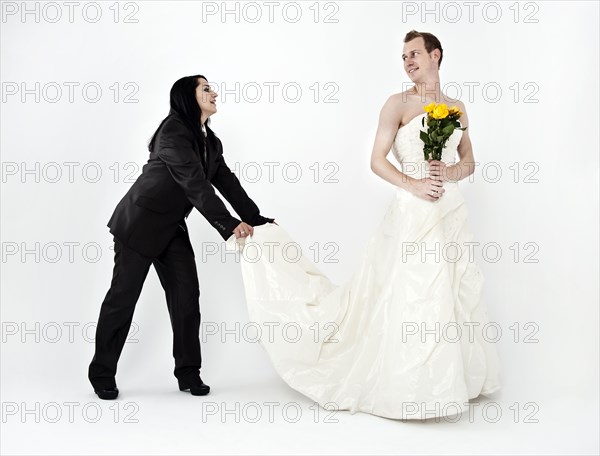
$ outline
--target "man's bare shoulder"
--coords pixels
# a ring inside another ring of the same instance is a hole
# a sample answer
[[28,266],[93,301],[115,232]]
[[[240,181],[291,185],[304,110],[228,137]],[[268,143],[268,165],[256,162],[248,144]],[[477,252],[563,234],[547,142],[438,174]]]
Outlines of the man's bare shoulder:
[[386,111],[398,121],[398,124],[402,124],[402,121],[409,113],[417,108],[417,104],[413,100],[414,96],[408,91],[402,92],[390,95],[385,105]]
[[390,96],[388,100],[389,103],[394,106],[394,111],[401,127],[423,112],[423,103],[420,99],[420,96],[416,95],[410,90],[398,93],[397,93]]
[[397,109],[401,109],[414,104],[414,99],[413,101],[414,95],[409,91],[406,91],[398,93],[392,94],[387,100],[394,105]]

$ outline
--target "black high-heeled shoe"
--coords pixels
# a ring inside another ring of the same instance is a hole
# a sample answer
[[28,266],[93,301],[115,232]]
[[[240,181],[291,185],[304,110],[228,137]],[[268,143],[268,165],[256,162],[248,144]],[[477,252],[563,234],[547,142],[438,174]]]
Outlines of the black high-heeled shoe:
[[107,400],[113,400],[117,398],[119,393],[118,387],[114,386],[115,387],[111,387],[102,389],[96,389],[93,391],[97,394],[100,399]]
[[203,396],[208,394],[210,390],[210,386],[205,384],[200,377],[195,377],[192,381],[184,380],[178,380],[180,391],[190,391],[191,395],[198,396]]

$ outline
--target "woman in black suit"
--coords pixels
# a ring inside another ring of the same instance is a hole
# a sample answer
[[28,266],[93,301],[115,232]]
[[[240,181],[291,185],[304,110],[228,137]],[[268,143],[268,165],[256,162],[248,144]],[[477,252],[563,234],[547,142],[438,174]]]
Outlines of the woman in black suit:
[[[188,235],[185,219],[194,207],[206,218],[225,240],[234,234],[236,238],[253,235],[253,226],[261,225],[274,220],[260,215],[259,209],[246,193],[238,180],[225,163],[221,142],[209,127],[209,117],[216,112],[216,95],[202,74],[179,79],[170,90],[170,113],[161,123],[149,143],[150,157],[141,174],[117,206],[108,224],[114,239],[115,261],[111,286],[102,304],[96,332],[95,353],[88,372],[88,377],[100,399],[115,399],[118,395],[115,377],[118,363],[132,320],[135,307],[150,266],[154,266],[165,292],[173,331],[174,374],[178,380],[180,390],[196,395],[207,395],[210,388],[200,379],[201,356],[199,340],[200,313],[199,308],[199,286],[193,250]],[[214,190],[213,185],[227,199],[242,220],[232,216]]]

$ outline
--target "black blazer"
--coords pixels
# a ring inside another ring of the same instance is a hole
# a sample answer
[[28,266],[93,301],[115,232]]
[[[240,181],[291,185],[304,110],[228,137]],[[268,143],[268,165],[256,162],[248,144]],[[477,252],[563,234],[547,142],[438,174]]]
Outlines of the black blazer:
[[121,242],[145,256],[153,258],[159,255],[171,240],[180,224],[185,227],[185,220],[194,206],[209,221],[226,241],[241,221],[232,216],[214,190],[213,185],[226,198],[243,221],[252,226],[258,226],[274,220],[261,216],[259,209],[243,189],[238,179],[225,163],[221,141],[214,135],[208,135],[206,164],[192,132],[177,113],[171,112],[158,130],[150,157],[141,174],[117,206],[108,223],[111,233]]

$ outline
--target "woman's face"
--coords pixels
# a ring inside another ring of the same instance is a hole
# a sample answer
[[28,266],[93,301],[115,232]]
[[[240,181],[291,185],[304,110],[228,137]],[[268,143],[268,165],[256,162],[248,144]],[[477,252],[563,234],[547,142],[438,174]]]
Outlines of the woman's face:
[[206,80],[202,78],[199,78],[199,84],[196,89],[196,98],[201,110],[204,117],[208,118],[213,114],[217,112],[216,101],[217,95]]

